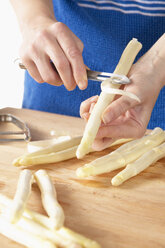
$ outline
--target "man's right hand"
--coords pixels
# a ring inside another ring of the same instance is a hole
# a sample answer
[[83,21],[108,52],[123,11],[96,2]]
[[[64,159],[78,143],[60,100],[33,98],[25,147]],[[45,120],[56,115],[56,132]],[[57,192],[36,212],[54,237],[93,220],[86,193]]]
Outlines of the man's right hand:
[[[23,31],[23,42],[20,51],[20,56],[30,75],[39,83],[45,82],[49,84],[59,86],[64,84],[67,90],[73,90],[77,84],[79,88],[83,90],[87,87],[87,80],[86,67],[83,61],[82,53],[83,51],[83,44],[81,40],[64,24],[51,19],[46,19],[39,24],[32,27],[30,26]],[[58,73],[54,70],[51,61],[52,61]]]

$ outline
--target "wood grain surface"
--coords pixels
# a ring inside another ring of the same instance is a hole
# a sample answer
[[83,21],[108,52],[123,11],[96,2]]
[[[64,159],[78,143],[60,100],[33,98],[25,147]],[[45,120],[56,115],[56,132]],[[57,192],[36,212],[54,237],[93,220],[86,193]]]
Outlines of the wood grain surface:
[[[112,148],[101,152],[97,152],[87,155],[83,160],[72,159],[60,163],[31,167],[32,171],[42,168],[47,170],[55,185],[59,201],[64,209],[66,217],[65,225],[99,242],[103,248],[165,248],[165,158],[159,161],[139,175],[129,180],[119,187],[113,187],[110,182],[112,177],[120,171],[117,171],[83,180],[78,179],[75,174],[75,170],[82,165],[110,152],[116,148]],[[25,121],[30,128],[33,140],[37,140],[51,138],[60,135],[71,135],[76,136],[82,134],[85,123],[81,119],[25,109],[17,109],[8,108],[0,110],[0,113],[11,113]],[[0,192],[12,197],[14,196],[20,169],[12,166],[12,160],[26,151],[27,142],[12,142],[8,143],[0,143]],[[34,184],[32,189],[32,193],[28,205],[30,209],[44,213],[41,203],[39,188]],[[22,246],[0,235],[0,248],[21,248]]]

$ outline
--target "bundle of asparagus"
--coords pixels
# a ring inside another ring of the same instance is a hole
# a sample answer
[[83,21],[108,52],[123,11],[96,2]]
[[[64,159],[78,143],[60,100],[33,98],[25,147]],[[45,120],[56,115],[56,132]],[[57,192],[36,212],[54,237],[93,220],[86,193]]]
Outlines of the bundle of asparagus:
[[13,201],[4,195],[0,194],[0,233],[9,238],[27,247],[32,248],[54,248],[58,247],[65,248],[100,248],[100,245],[96,242],[85,237],[63,226],[64,220],[64,214],[62,209],[57,200],[56,192],[52,182],[48,175],[47,175],[46,171],[42,170],[37,171],[34,175],[35,180],[38,184],[41,191],[43,205],[49,217],[40,214],[36,212],[31,211],[26,208],[26,203],[29,196],[30,191],[33,180],[33,176],[29,170],[25,170],[21,172],[15,197]]
[[115,186],[117,186],[131,177],[136,175],[161,158],[165,156],[165,143],[163,143],[165,140],[165,132],[160,128],[155,128],[151,133],[147,135],[142,138],[128,142],[109,154],[105,156],[101,157],[82,167],[78,168],[76,172],[77,176],[82,178],[85,177],[97,175],[109,172],[127,166],[127,167],[113,178],[111,182]]
[[[13,165],[16,166],[29,166],[33,165],[42,164],[54,163],[67,160],[76,157],[76,151],[80,142],[82,137],[74,137],[76,138],[72,138],[65,140],[60,141],[55,144],[46,146],[48,145],[46,144],[50,144],[50,141],[44,141],[35,142],[35,145],[30,146],[30,151],[32,151],[32,148],[34,148],[35,152],[30,152],[23,155],[17,158],[13,161]],[[119,139],[111,144],[109,147],[115,145],[123,143],[128,141],[131,139]],[[40,149],[37,149],[37,145],[38,145]],[[92,149],[89,151],[94,152]],[[41,143],[43,145],[40,147]]]

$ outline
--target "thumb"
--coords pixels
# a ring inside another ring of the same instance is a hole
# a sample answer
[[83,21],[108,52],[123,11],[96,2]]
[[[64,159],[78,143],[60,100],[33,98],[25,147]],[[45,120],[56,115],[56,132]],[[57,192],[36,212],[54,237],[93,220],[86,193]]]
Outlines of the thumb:
[[139,104],[139,102],[133,99],[126,96],[121,96],[121,97],[111,103],[105,110],[102,116],[102,121],[103,119],[104,124],[107,124],[113,121],[130,109],[134,107]]

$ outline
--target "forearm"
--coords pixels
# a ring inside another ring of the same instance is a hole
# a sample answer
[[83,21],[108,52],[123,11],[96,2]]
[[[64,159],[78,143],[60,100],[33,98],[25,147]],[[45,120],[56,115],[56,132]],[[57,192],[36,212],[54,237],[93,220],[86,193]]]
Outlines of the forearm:
[[52,0],[20,0],[10,0],[11,3],[15,11],[20,26],[21,32],[23,32],[31,26],[35,29],[36,28],[37,28],[38,23],[43,25],[44,27],[44,20],[46,19],[50,19],[50,22],[55,20],[53,9],[53,7]]
[[151,48],[148,52],[151,57],[151,65],[152,69],[155,74],[157,82],[161,87],[165,86],[165,72],[164,68],[165,62],[165,32]]

